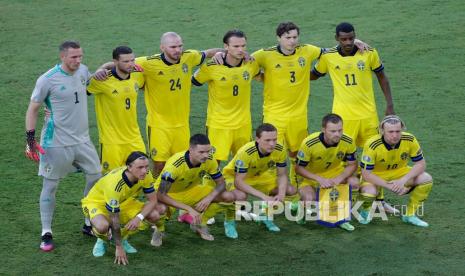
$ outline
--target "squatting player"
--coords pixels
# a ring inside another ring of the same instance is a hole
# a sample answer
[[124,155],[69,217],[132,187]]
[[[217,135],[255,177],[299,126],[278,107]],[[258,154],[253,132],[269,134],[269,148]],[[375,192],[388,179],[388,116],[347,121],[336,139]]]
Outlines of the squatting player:
[[[382,121],[379,128],[381,133],[369,139],[365,145],[362,156],[361,165],[362,169],[361,200],[365,201],[363,205],[362,218],[361,223],[366,224],[370,222],[369,210],[375,197],[379,192],[381,188],[386,188],[399,195],[410,194],[406,212],[402,217],[402,221],[418,226],[427,227],[429,224],[419,218],[415,214],[420,204],[427,199],[433,184],[431,175],[425,172],[426,164],[422,150],[416,138],[412,134],[402,131],[406,128],[403,122],[397,115],[388,115]],[[410,159],[413,163],[412,168],[408,164]]]
[[[265,122],[256,129],[256,134],[255,141],[250,142],[241,147],[237,153],[223,170],[228,188],[229,190],[233,184],[236,189],[242,192],[241,194],[236,194],[236,200],[245,200],[248,194],[254,196],[272,205],[276,202],[283,202],[286,195],[292,195],[296,194],[296,188],[288,184],[287,170],[286,165],[287,153],[285,148],[282,144],[278,143],[278,135],[276,127]],[[281,229],[270,220],[266,219],[262,221],[270,232],[279,232]],[[234,221],[224,226],[231,229],[235,228]]]
[[[316,198],[316,188],[320,187],[324,189],[333,187],[340,184],[348,184],[358,189],[359,179],[351,175],[357,170],[356,147],[353,139],[343,133],[343,122],[341,117],[336,114],[328,114],[322,118],[322,131],[310,134],[307,138],[303,140],[297,155],[297,160],[296,173],[304,178],[299,185],[299,191],[302,201],[314,201]],[[347,222],[338,226],[348,231],[353,231],[354,227]]]
[[[126,253],[135,253],[138,251],[127,242],[128,236],[147,227],[143,220],[153,225],[160,217],[160,214],[163,214],[166,208],[163,204],[158,204],[152,175],[149,170],[149,162],[148,157],[145,153],[138,151],[134,151],[128,155],[124,166],[113,170],[100,179],[90,191],[86,197],[82,199],[82,208],[84,213],[91,221],[95,235],[98,237],[93,249],[93,255],[96,257],[104,256],[106,249],[105,239],[111,238],[115,245],[115,263],[124,265],[128,264]],[[137,199],[142,190],[147,200],[145,204]],[[119,225],[124,225],[123,230]]]
[[144,83],[144,79],[142,73],[138,72],[133,72],[135,58],[132,49],[126,46],[119,46],[113,50],[113,62],[115,66],[111,71],[110,77],[103,81],[99,81],[93,78],[90,81],[87,91],[95,95],[95,107],[99,132],[100,150],[101,157],[102,172],[106,173],[116,168],[124,165],[127,157],[131,152],[136,151],[146,152],[146,149],[140,131],[137,118],[137,99],[139,89],[143,87]]
[[251,134],[252,130],[251,123],[250,103],[251,93],[251,84],[252,80],[259,72],[259,68],[256,61],[245,61],[246,47],[246,36],[241,30],[230,30],[224,35],[223,40],[224,46],[226,53],[222,64],[217,64],[213,61],[203,65],[197,70],[192,78],[193,84],[199,86],[204,83],[208,83],[208,89],[209,97],[206,123],[208,136],[213,146],[215,159],[219,162],[228,160],[230,153],[234,156],[239,148],[251,140]]
[[[85,173],[86,183],[84,190],[84,197],[101,176],[101,170],[99,159],[95,148],[90,139],[88,131],[88,119],[86,87],[91,75],[87,67],[81,63],[83,56],[83,51],[78,42],[72,41],[65,41],[59,47],[61,63],[55,66],[44,74],[40,76],[32,93],[31,100],[26,115],[26,129],[27,141],[26,154],[28,158],[39,161],[38,151],[41,152],[39,168],[39,173],[43,178],[43,184],[39,202],[42,227],[42,234],[40,248],[44,251],[51,251],[54,247],[52,233],[52,222],[56,201],[55,196],[59,180],[65,177],[68,173],[76,171],[77,166]],[[35,130],[38,117],[38,111],[44,102],[50,113],[45,120],[41,135],[40,146],[35,139]],[[83,233],[90,233],[90,223],[87,219],[83,229]]]
[[[177,153],[171,157],[168,161],[156,183],[158,190],[158,197],[160,201],[169,206],[186,211],[193,219],[193,223],[191,227],[205,240],[214,240],[214,237],[209,233],[206,222],[219,211],[223,209],[218,203],[231,203],[235,201],[235,192],[229,192],[225,190],[225,182],[217,163],[211,154],[211,145],[207,136],[203,134],[195,134],[190,139],[190,145],[188,150]],[[153,232],[152,245],[159,246],[162,244],[164,225],[159,225],[160,227]],[[231,208],[234,218],[234,208],[231,204]],[[229,236],[227,232],[228,237],[235,238],[234,236]]]

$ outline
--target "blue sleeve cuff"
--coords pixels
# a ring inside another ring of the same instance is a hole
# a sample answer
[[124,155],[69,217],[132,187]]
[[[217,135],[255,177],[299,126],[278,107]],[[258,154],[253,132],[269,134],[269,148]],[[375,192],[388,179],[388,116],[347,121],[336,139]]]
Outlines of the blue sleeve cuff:
[[326,75],[325,73],[321,73],[318,71],[317,71],[315,67],[311,70],[312,74],[313,74],[319,77],[325,76]]
[[146,194],[148,194],[154,192],[155,192],[155,188],[153,186],[149,188],[143,188],[143,192]]
[[196,86],[202,86],[203,84],[198,81],[198,79],[197,81],[193,75],[191,79],[192,84],[194,84]]
[[210,175],[212,178],[213,179],[217,179],[221,177],[222,176],[221,172],[218,172],[214,174],[210,174]]
[[375,72],[382,72],[380,71],[384,70],[384,65],[382,64],[377,68],[372,70]]
[[246,173],[247,171],[247,169],[243,168],[239,168],[235,167],[235,172],[238,173]]

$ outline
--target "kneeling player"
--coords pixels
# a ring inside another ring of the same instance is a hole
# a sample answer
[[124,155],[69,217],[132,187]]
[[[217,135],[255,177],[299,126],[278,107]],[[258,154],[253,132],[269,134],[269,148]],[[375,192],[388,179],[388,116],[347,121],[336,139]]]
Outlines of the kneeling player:
[[[128,264],[126,253],[135,253],[138,251],[128,243],[127,239],[129,235],[134,233],[147,227],[143,220],[153,224],[160,218],[160,214],[166,209],[164,205],[157,203],[157,198],[153,184],[154,180],[149,170],[149,161],[147,155],[138,151],[134,151],[128,156],[125,167],[118,168],[113,170],[98,181],[88,194],[82,201],[82,207],[85,215],[90,218],[94,233],[99,237],[93,249],[93,255],[96,257],[103,256],[105,252],[105,243],[104,238],[108,239],[110,235],[116,246],[115,257],[115,263],[124,265]],[[136,199],[142,189],[147,199],[146,204]],[[120,229],[120,224],[125,225],[123,229]]]
[[[227,185],[234,185],[236,189],[243,192],[236,196],[236,200],[245,200],[247,195],[252,195],[272,205],[278,202],[283,202],[285,195],[294,195],[296,192],[296,188],[288,183],[286,164],[287,152],[283,145],[277,143],[277,129],[271,124],[266,123],[259,126],[256,130],[256,134],[255,141],[250,142],[241,147],[233,158],[223,170],[226,180]],[[280,231],[280,228],[274,224],[272,220],[267,219],[262,221],[269,231],[276,232]],[[224,227],[235,228],[234,220],[230,224]]]
[[[365,201],[361,214],[362,218],[361,223],[368,224],[371,219],[369,211],[373,201],[382,186],[388,189],[399,195],[410,194],[410,198],[407,207],[406,214],[403,214],[402,221],[418,226],[427,227],[429,224],[414,215],[422,202],[426,200],[432,188],[432,178],[429,174],[425,172],[426,163],[421,149],[417,140],[412,134],[401,131],[406,128],[400,117],[393,115],[389,115],[384,118],[380,125],[380,134],[369,139],[365,145],[363,152],[361,164],[362,170],[361,199]],[[409,157],[414,164],[412,167],[408,166],[408,161]]]
[[[209,240],[214,240],[214,238],[208,231],[206,222],[224,207],[217,203],[232,203],[235,199],[235,193],[225,191],[225,184],[224,179],[219,169],[218,164],[211,154],[211,146],[208,137],[202,134],[195,134],[190,139],[190,145],[188,151],[176,153],[167,162],[157,182],[159,200],[169,206],[187,211],[193,219],[192,229],[200,235],[202,239]],[[164,225],[160,225],[155,231],[152,238],[152,246],[161,246],[164,229]],[[233,209],[232,205],[226,208]]]
[[[353,139],[343,133],[343,125],[342,118],[336,114],[329,114],[322,118],[322,131],[310,134],[301,144],[297,157],[296,173],[304,177],[303,181],[299,185],[299,191],[301,198],[304,202],[314,201],[316,197],[316,188],[328,189],[340,184],[349,184],[354,189],[358,189],[358,178],[352,176],[357,168],[356,155],[356,148]],[[338,226],[348,231],[353,231],[354,227],[346,221]],[[298,222],[303,224],[304,220]],[[346,162],[346,166],[344,168],[344,162]]]

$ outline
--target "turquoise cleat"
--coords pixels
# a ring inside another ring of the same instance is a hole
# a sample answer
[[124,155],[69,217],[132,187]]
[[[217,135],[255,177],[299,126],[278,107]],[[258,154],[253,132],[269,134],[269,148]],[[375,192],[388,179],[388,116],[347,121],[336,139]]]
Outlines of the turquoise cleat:
[[348,222],[347,222],[340,224],[338,227],[347,231],[350,232],[355,230],[355,227]]
[[414,215],[410,216],[402,216],[402,220],[403,222],[411,224],[416,226],[423,227],[428,227],[429,225],[428,223],[422,220],[416,216]]
[[131,245],[129,243],[127,240],[127,239],[123,240],[122,241],[122,246],[125,252],[130,254],[135,253],[137,253],[137,249],[136,249]]
[[92,253],[94,257],[101,257],[105,254],[106,250],[105,240],[98,238],[93,248],[93,249]]
[[362,217],[360,221],[358,222],[365,225],[370,223],[371,222],[371,218],[369,216],[370,212],[366,210],[362,210],[360,213],[361,217]]
[[236,225],[235,221],[226,221],[225,219],[224,224],[225,233],[226,237],[233,239],[237,239],[238,238],[238,234],[236,229]]
[[280,228],[273,223],[273,221],[267,219],[262,221],[265,225],[269,231],[274,232],[280,232]]

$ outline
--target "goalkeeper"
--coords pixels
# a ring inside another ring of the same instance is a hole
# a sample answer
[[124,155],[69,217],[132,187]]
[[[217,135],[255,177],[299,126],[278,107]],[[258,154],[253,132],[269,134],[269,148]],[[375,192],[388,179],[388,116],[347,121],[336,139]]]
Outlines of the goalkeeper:
[[[43,178],[43,185],[40,197],[40,211],[42,227],[42,231],[40,248],[44,251],[51,251],[54,247],[52,235],[52,220],[55,207],[55,195],[59,180],[63,178],[69,173],[75,171],[77,167],[86,174],[86,185],[84,191],[84,197],[101,175],[100,162],[95,148],[90,139],[88,132],[88,117],[86,88],[90,75],[87,67],[81,63],[83,53],[79,43],[72,41],[66,41],[59,46],[61,62],[39,77],[34,88],[26,115],[26,133],[27,139],[26,156],[36,162],[40,160],[39,173]],[[40,146],[35,139],[35,131],[39,109],[44,102],[51,115],[46,117],[42,131]],[[91,233],[90,221],[87,220],[82,230],[87,234]]]

